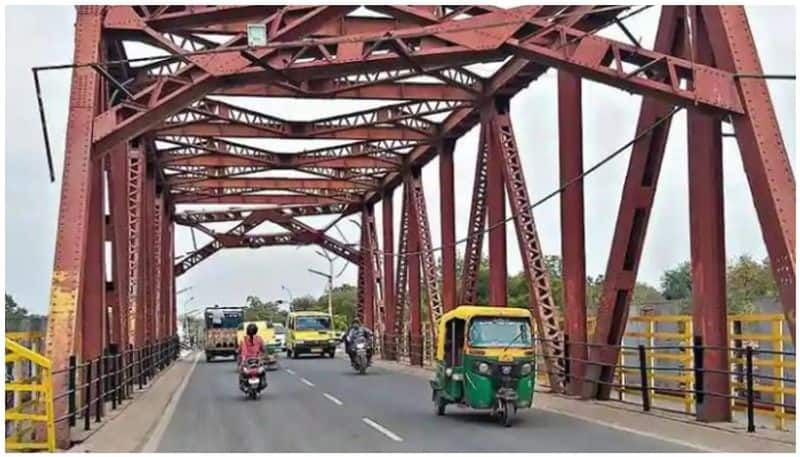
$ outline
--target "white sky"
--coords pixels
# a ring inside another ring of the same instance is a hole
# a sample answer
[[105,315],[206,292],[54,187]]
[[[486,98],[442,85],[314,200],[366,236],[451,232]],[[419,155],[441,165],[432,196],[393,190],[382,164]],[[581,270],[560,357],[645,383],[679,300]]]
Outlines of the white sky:
[[[49,183],[30,67],[68,62],[72,59],[74,8],[70,6],[13,6],[6,8],[6,255],[6,291],[34,312],[46,312],[52,266],[60,191],[70,78],[70,71],[48,72],[41,76],[57,176],[56,184]],[[307,268],[327,270],[327,262],[314,253],[314,247],[276,247],[221,251],[177,279],[177,289],[192,286],[193,290],[179,298],[180,307],[191,297],[195,298],[187,309],[214,303],[241,304],[247,295],[257,295],[265,299],[287,298],[283,285],[295,296],[323,293],[324,280],[307,272]],[[689,258],[689,241],[685,112],[681,112],[673,122],[640,267],[639,279],[656,286],[663,270]],[[513,99],[511,109],[517,141],[523,157],[529,192],[534,201],[558,187],[556,100],[554,71],[549,72]],[[588,168],[633,137],[641,97],[587,81],[583,85],[584,107],[584,166]],[[585,180],[587,271],[592,276],[604,273],[629,154],[624,153]],[[735,140],[724,139],[726,246],[728,258],[744,254],[762,258],[766,253]],[[796,73],[796,12],[793,6],[752,6],[747,9],[765,73]],[[476,128],[459,140],[456,150],[456,238],[466,236],[478,133]],[[770,81],[769,88],[792,165],[796,169],[795,83],[791,81]],[[274,99],[256,106],[262,111],[286,118],[324,117],[359,105],[355,102],[315,101]],[[559,199],[554,198],[534,211],[545,254],[560,254]],[[438,160],[432,161],[423,172],[434,246],[440,243],[439,229]],[[627,22],[629,27],[647,48],[652,46],[659,8],[653,8]],[[255,145],[287,151],[336,144],[330,141],[264,141]],[[522,269],[513,227],[508,227],[509,273]],[[176,249],[179,255],[192,249],[190,232],[181,226],[177,232]],[[340,225],[349,243],[359,241],[356,225],[344,220]],[[350,265],[338,281],[355,283],[357,269]],[[399,223],[401,189],[395,192],[395,221]],[[314,227],[322,227],[330,218],[303,219]],[[625,41],[624,35],[615,28],[602,35]],[[279,230],[266,224],[252,233],[274,232]],[[242,106],[254,106],[247,101],[231,99]],[[198,232],[198,244],[209,239]],[[337,272],[345,263],[336,261]],[[380,204],[375,215],[380,222]],[[328,233],[338,238],[336,230]]]

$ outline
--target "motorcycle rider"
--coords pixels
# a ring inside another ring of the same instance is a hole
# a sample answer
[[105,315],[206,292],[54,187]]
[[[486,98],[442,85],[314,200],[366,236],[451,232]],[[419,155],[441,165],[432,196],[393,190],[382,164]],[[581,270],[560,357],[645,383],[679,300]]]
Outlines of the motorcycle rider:
[[248,359],[255,358],[262,359],[264,355],[264,343],[262,338],[257,334],[258,328],[255,324],[251,323],[246,327],[246,335],[240,344],[239,351],[239,355],[240,369],[245,364]]
[[355,352],[352,347],[351,343],[361,336],[365,336],[371,347],[372,333],[367,327],[361,325],[361,323],[357,316],[352,322],[344,337],[345,346],[345,350],[350,357],[351,363],[354,362]]

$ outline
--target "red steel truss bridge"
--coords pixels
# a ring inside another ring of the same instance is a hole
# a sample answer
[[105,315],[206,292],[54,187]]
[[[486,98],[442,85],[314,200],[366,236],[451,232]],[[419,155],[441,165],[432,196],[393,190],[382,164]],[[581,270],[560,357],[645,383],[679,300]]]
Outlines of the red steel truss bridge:
[[[653,50],[641,47],[623,22],[646,7],[588,6],[368,6],[371,15],[355,14],[357,6],[78,6],[68,125],[46,347],[55,372],[67,365],[70,355],[92,360],[110,343],[133,349],[174,337],[176,330],[175,279],[222,249],[314,244],[357,265],[359,314],[384,337],[384,359],[398,356],[398,341],[418,349],[424,317],[432,321],[459,303],[473,303],[484,235],[489,240],[490,304],[506,306],[506,229],[516,230],[538,333],[553,387],[562,384],[564,350],[574,361],[569,370],[590,380],[571,393],[606,398],[627,316],[672,117],[677,110],[687,110],[694,331],[706,346],[724,346],[727,342],[722,163],[722,123],[734,131],[785,312],[793,332],[795,315],[795,181],[743,6],[666,6],[661,9]],[[618,211],[595,332],[588,342],[586,326],[581,79],[596,81],[643,97]],[[558,106],[561,220],[565,291],[563,326],[549,286],[522,162],[536,160],[534,153],[519,151],[508,101],[551,69],[558,73]],[[219,100],[239,97],[378,100],[382,106],[330,117],[293,120]],[[455,238],[453,153],[457,139],[478,125],[480,137],[466,242]],[[344,244],[326,232],[301,221],[306,215],[360,216],[362,231],[358,246]],[[345,140],[340,146],[301,151],[274,151],[246,145],[249,138]],[[214,240],[177,261],[172,239],[176,223],[205,232]],[[730,401],[712,396],[697,413],[712,421],[730,414]],[[165,51],[158,58],[130,59],[123,43],[138,42]],[[709,374],[703,378],[705,392],[730,392],[728,376]],[[438,156],[440,181],[425,188],[420,169]],[[265,25],[267,45],[248,46],[247,25]],[[708,369],[727,370],[727,354],[710,352],[702,364]],[[630,40],[617,41],[597,35],[607,27],[622,27]],[[393,227],[393,192],[402,192],[401,225]],[[468,70],[469,65],[495,62],[499,68],[487,77]],[[225,233],[212,232],[205,224],[223,221],[237,223]],[[440,192],[441,208],[426,207],[425,192]],[[257,227],[265,221],[282,227],[283,233],[257,233]],[[231,210],[192,210],[193,205],[235,204]],[[456,278],[456,248],[465,252],[463,274]],[[441,211],[441,227],[430,227],[428,211]],[[374,206],[381,205],[382,233],[376,233]],[[64,421],[56,426],[60,443],[70,436]],[[56,418],[67,410],[65,396],[55,402]],[[55,392],[66,389],[66,376],[55,375]],[[441,230],[442,246],[432,246],[431,230]],[[411,363],[422,362],[422,352],[412,349]],[[111,241],[112,256],[103,254],[106,241]],[[109,262],[113,280],[104,279]]]

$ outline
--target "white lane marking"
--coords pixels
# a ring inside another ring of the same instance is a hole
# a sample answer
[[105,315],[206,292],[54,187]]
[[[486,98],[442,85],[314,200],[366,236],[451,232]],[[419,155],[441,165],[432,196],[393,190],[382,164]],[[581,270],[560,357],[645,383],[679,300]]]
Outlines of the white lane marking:
[[300,380],[303,383],[309,386],[310,387],[314,387],[315,385],[305,378],[301,377]]
[[291,375],[295,375],[295,372],[292,370],[287,368],[286,371],[288,373]]
[[164,434],[175,412],[177,405],[194,370],[201,355],[199,351],[194,358],[192,365],[182,381],[178,388],[173,394],[159,421],[141,451],[145,453],[152,453],[156,452]]
[[344,404],[337,398],[327,393],[323,393],[324,396],[331,401],[336,404],[340,406]]
[[394,441],[398,442],[402,442],[403,440],[402,438],[383,426],[377,423],[366,417],[361,420],[371,427],[380,432],[386,436]]

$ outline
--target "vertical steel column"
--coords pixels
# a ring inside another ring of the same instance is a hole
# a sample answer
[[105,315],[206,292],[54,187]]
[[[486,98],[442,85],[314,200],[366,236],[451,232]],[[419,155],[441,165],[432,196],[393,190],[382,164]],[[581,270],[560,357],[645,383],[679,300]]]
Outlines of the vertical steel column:
[[391,360],[395,359],[396,349],[392,339],[397,337],[396,326],[396,320],[398,316],[396,312],[396,301],[394,275],[394,264],[395,260],[394,255],[393,204],[393,193],[389,191],[383,195],[382,212],[382,227],[383,241],[384,261],[383,265],[384,271],[384,289],[383,294],[385,315],[384,316],[385,333],[391,335],[384,338],[384,356]]
[[564,330],[569,340],[570,373],[574,380],[568,380],[567,390],[570,395],[576,395],[580,393],[585,367],[583,360],[587,359],[586,283],[583,179],[571,182],[583,173],[582,133],[582,108],[581,77],[559,70],[558,77],[559,162],[560,178],[561,187],[570,184],[561,194],[560,208],[561,214],[561,239],[564,315]]
[[361,231],[362,235],[361,244],[361,264],[364,271],[363,275],[364,279],[364,322],[367,327],[371,329],[375,327],[374,305],[375,299],[375,287],[373,249],[369,232],[370,220],[373,216],[373,207],[371,204],[366,206],[362,211],[361,220]]
[[446,312],[458,306],[456,284],[455,225],[454,171],[453,155],[455,146],[455,139],[448,138],[442,141],[439,150],[440,201],[442,260],[442,311]]
[[481,255],[486,218],[487,192],[487,181],[488,143],[487,124],[482,122],[480,128],[480,133],[473,185],[473,190],[464,259],[462,270],[459,303],[468,304],[475,304],[477,296],[476,285],[482,257]]
[[398,247],[397,266],[396,296],[395,315],[395,356],[399,356],[408,346],[408,333],[409,315],[410,313],[408,299],[408,265],[409,259],[406,254],[409,250],[408,246],[410,233],[409,212],[410,201],[409,200],[409,176],[404,176],[399,239]]
[[[77,349],[76,326],[82,299],[82,294],[90,213],[92,134],[93,121],[101,108],[99,75],[90,67],[74,68],[72,75],[62,188],[51,290],[46,345],[46,355],[52,362],[54,371],[59,373],[53,375],[53,387],[56,392],[66,392],[68,380],[66,369],[70,355]],[[77,6],[75,34],[74,62],[93,62],[101,59],[102,6]],[[70,446],[70,432],[67,420],[55,424],[56,443],[61,449]],[[61,418],[67,414],[67,396],[54,401],[54,415]]]
[[419,247],[419,256],[421,263],[427,302],[426,308],[428,320],[432,327],[432,333],[435,337],[436,330],[435,326],[442,314],[441,296],[438,270],[434,255],[429,222],[427,215],[427,208],[421,176],[421,170],[416,170],[412,173],[411,202],[413,206],[417,224],[417,232]]
[[[707,349],[700,351],[702,359],[695,362],[705,370],[696,380],[701,380],[697,388],[705,393],[696,408],[697,419],[705,422],[730,421],[732,417],[730,400],[724,396],[730,394],[730,379],[726,373],[730,368],[728,362],[728,351],[717,348],[729,346],[727,321],[725,235],[723,193],[723,167],[721,118],[688,108],[688,166],[692,288],[694,333]],[[714,65],[713,54],[704,25],[696,7],[690,7],[692,11],[692,32],[695,54],[692,59],[706,65]]]
[[123,144],[110,153],[107,159],[108,165],[108,180],[110,221],[112,234],[112,279],[114,286],[115,297],[114,301],[112,331],[115,336],[115,342],[122,348],[127,348],[128,338],[127,328],[128,290],[128,281],[127,238],[128,234],[127,225],[127,197],[126,192],[127,170],[127,144]]
[[81,325],[80,339],[82,348],[82,361],[93,359],[103,354],[106,313],[105,300],[104,235],[105,227],[104,214],[103,169],[102,160],[94,159],[91,163],[89,172],[90,176],[89,215],[84,261],[84,277],[82,282],[81,307],[78,314]]
[[[487,177],[487,197],[489,236],[489,305],[494,306],[507,306],[507,258],[505,213],[505,190],[502,169],[503,158],[499,149],[494,142],[488,141]],[[496,135],[492,130],[492,121],[497,115],[496,107],[492,104],[484,108],[481,113],[482,121],[488,123],[484,128],[488,137]]]
[[561,391],[564,371],[563,334],[560,329],[558,311],[551,294],[549,278],[532,211],[519,150],[516,143],[508,106],[507,99],[497,99],[496,104],[497,113],[490,122],[489,141],[490,147],[497,150],[513,216],[520,252],[529,289],[529,306],[535,319],[538,336],[542,338],[541,347],[551,387],[554,391]]
[[164,325],[163,316],[164,309],[162,307],[162,267],[163,261],[162,256],[163,198],[161,194],[156,194],[153,200],[153,225],[151,233],[153,237],[152,242],[152,259],[151,263],[152,275],[153,312],[154,314],[153,332],[155,341],[161,341],[163,337],[162,330]]
[[[775,278],[793,341],[795,337],[796,273],[795,247],[796,243],[796,194],[794,177],[769,93],[766,80],[759,78],[737,78],[736,82],[745,111],[742,115],[732,114],[731,118]],[[764,74],[743,6],[705,6],[701,8],[703,21],[706,25],[716,64],[722,69],[738,74]]]
[[408,177],[405,188],[408,193],[408,204],[404,206],[408,212],[407,218],[408,222],[407,260],[408,276],[408,304],[410,311],[410,324],[409,329],[410,333],[409,352],[412,365],[422,365],[423,361],[422,347],[423,339],[421,323],[421,286],[419,227],[418,217],[413,200],[413,177]]
[[[592,340],[597,345],[589,348],[589,358],[593,363],[614,364],[618,362],[618,350],[613,347],[620,344],[626,324],[648,222],[660,171],[670,124],[669,119],[660,124],[634,144],[629,161],[603,286],[603,291],[598,308],[596,325]],[[664,6],[661,13],[654,51],[672,54],[678,46],[682,28],[682,7]],[[611,389],[608,385],[594,382],[598,380],[607,383],[613,379],[614,367],[588,364],[586,368],[587,381],[583,390],[583,396],[607,399]],[[642,102],[636,130],[637,134],[652,127],[654,123],[668,116],[672,107],[658,100],[645,97]]]
[[127,256],[128,266],[127,270],[128,278],[127,282],[128,288],[128,339],[130,344],[137,349],[143,347],[145,342],[144,297],[144,263],[142,258],[144,222],[144,187],[146,163],[146,159],[140,144],[136,143],[128,149],[126,170],[127,174],[127,190],[126,194],[127,202]]

